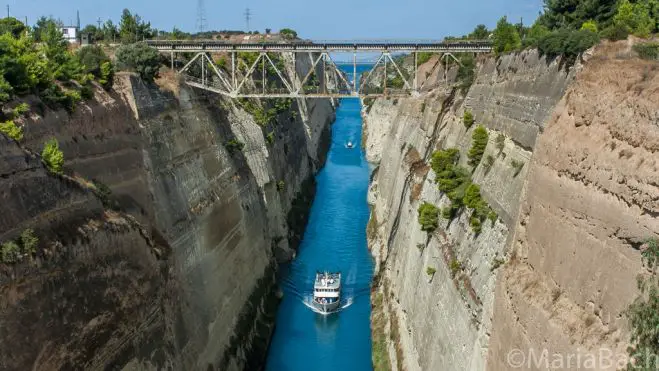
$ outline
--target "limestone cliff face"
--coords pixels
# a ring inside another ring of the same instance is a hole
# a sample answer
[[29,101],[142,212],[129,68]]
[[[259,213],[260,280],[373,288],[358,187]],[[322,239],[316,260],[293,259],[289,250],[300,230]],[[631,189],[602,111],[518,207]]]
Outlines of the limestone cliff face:
[[[290,110],[279,115],[276,124],[266,132],[233,101],[184,86],[170,76],[157,86],[147,84],[131,74],[117,76],[113,93],[97,92],[93,103],[80,107],[72,116],[61,112],[36,112],[26,124],[24,147],[38,153],[46,138],[57,136],[66,159],[67,172],[76,184],[92,179],[109,186],[120,208],[133,216],[106,211],[98,198],[82,187],[83,201],[70,200],[68,187],[63,195],[36,187],[42,181],[22,185],[33,202],[41,202],[41,191],[53,196],[52,204],[44,202],[28,215],[3,213],[5,218],[13,216],[0,226],[0,241],[13,238],[32,225],[45,247],[55,244],[67,259],[47,259],[32,276],[33,264],[22,263],[26,268],[0,266],[8,272],[20,271],[22,275],[8,274],[0,284],[4,300],[0,305],[0,342],[7,343],[19,336],[30,342],[31,352],[19,356],[6,351],[0,355],[0,368],[19,369],[100,369],[106,367],[129,370],[168,369],[229,370],[258,369],[265,355],[277,303],[274,286],[278,260],[291,259],[302,231],[307,207],[313,195],[313,176],[324,161],[334,109],[330,101],[293,102]],[[3,176],[15,183],[19,172],[14,156],[1,154],[0,159],[9,159]],[[229,151],[228,141],[235,139],[245,144],[242,150]],[[44,214],[56,218],[59,224],[37,225]],[[58,225],[66,226],[68,239],[57,238]],[[20,198],[6,210],[18,210],[24,201]],[[14,193],[3,193],[3,200],[19,197]],[[54,177],[43,170],[46,179]],[[272,141],[265,138],[272,131]]]
[[[636,88],[640,95],[629,94],[627,90],[611,94],[609,102],[589,109],[583,105],[598,88],[594,76],[622,62],[608,61],[613,52],[598,49],[595,57],[566,71],[558,61],[547,62],[533,50],[503,57],[479,59],[475,82],[464,96],[446,84],[439,65],[428,72],[421,97],[396,100],[377,99],[365,115],[365,144],[368,160],[377,164],[368,196],[373,208],[369,230],[369,245],[379,265],[377,304],[385,317],[388,353],[396,370],[462,370],[507,369],[506,353],[514,345],[543,344],[545,329],[560,309],[549,305],[535,285],[557,283],[574,295],[569,305],[584,308],[602,305],[597,295],[608,297],[607,290],[626,291],[625,300],[607,308],[606,321],[612,321],[634,297],[634,278],[640,265],[638,251],[625,247],[625,237],[637,241],[656,229],[656,168],[652,156],[656,157],[656,142],[641,140],[640,133],[657,132],[656,113],[651,109],[656,88],[647,80]],[[499,216],[497,223],[486,222],[479,236],[469,228],[468,212],[461,212],[451,223],[440,218],[440,227],[431,235],[420,230],[417,209],[423,201],[442,207],[450,203],[434,183],[435,175],[428,165],[433,150],[455,147],[461,151],[460,163],[466,165],[473,127],[467,130],[461,121],[464,110],[472,111],[477,123],[487,127],[490,138],[484,157],[492,156],[494,161],[488,170],[481,164],[473,171],[473,181],[481,186],[481,194]],[[582,244],[595,226],[583,213],[596,211],[595,204],[603,197],[620,209],[608,209],[597,223],[606,226],[587,252]],[[584,321],[585,313],[575,311],[555,335],[564,345],[575,344],[583,335],[573,321]],[[548,207],[538,207],[539,201],[561,197],[570,198],[550,208],[579,220],[580,225],[547,225]],[[580,124],[562,130],[560,139],[552,127],[556,111]],[[591,91],[572,92],[571,84],[589,75]],[[576,197],[564,182],[578,182],[592,194]],[[614,84],[626,88],[644,69],[630,64],[629,81]],[[624,162],[622,169],[638,166],[645,170],[630,179],[631,171],[615,170],[618,165],[604,161]],[[552,175],[561,181],[551,182],[544,171],[536,170],[540,161],[543,167],[560,167]],[[625,126],[630,117],[641,116],[646,124],[632,129]],[[614,335],[603,338],[593,333],[589,338],[592,344],[609,344]],[[602,140],[594,140],[592,129],[596,123],[617,129],[601,129]],[[633,156],[617,156],[622,146],[639,146]],[[606,161],[601,155],[612,150],[610,141],[620,141],[613,157]],[[619,243],[619,252],[603,244],[604,236]],[[532,238],[528,227],[532,214],[536,216]],[[505,139],[501,151],[495,142],[501,133]],[[611,194],[627,189],[625,200]],[[575,299],[590,289],[594,293],[587,298]],[[616,114],[623,96],[624,115]],[[541,312],[546,322],[535,322],[534,317]],[[518,174],[511,161],[524,164]],[[581,99],[565,108],[567,98]],[[587,174],[593,174],[593,180],[581,183]],[[633,202],[654,208],[647,211]],[[625,341],[624,333],[618,333],[618,341]],[[612,63],[597,68],[592,63]],[[456,71],[448,71],[449,83]],[[629,267],[620,268],[621,258]],[[427,267],[437,271],[428,276]],[[553,286],[543,291],[550,296]],[[572,211],[571,201],[580,207]],[[562,253],[556,252],[557,245],[562,245]],[[592,122],[595,113],[602,119]]]

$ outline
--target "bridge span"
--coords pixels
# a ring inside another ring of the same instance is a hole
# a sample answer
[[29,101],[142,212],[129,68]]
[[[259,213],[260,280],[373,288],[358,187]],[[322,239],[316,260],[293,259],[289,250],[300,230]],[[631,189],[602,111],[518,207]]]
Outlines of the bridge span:
[[[418,54],[423,53],[434,53],[439,55],[447,69],[449,62],[461,63],[454,53],[489,53],[492,49],[491,41],[484,40],[461,40],[441,42],[431,41],[336,41],[320,42],[298,41],[251,43],[234,43],[217,40],[149,40],[145,43],[160,52],[170,54],[172,70],[176,67],[177,54],[194,55],[178,72],[183,75],[187,84],[234,98],[359,98],[389,96],[410,96],[418,93]],[[361,81],[357,81],[357,65],[364,63],[357,61],[357,54],[380,54],[370,71],[365,73]],[[352,73],[346,73],[337,66],[332,56],[341,53],[352,53]],[[391,54],[411,54],[414,60],[413,66],[402,65],[401,60]],[[299,74],[298,63],[303,58],[307,59],[307,71]],[[286,68],[281,59],[291,61],[293,68]],[[212,55],[220,55],[219,59],[213,59]]]

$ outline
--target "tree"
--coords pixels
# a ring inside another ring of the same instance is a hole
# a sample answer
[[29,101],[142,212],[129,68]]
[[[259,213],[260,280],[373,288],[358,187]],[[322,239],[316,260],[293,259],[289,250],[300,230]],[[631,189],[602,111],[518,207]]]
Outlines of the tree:
[[481,125],[479,125],[474,131],[472,135],[472,146],[468,153],[469,163],[472,166],[477,166],[480,162],[483,155],[488,142],[488,133],[486,128]]
[[119,33],[122,43],[126,44],[133,43],[144,40],[144,39],[153,37],[153,34],[150,23],[144,22],[138,14],[132,15],[128,9],[124,9],[122,15],[119,27]]
[[474,39],[479,40],[488,38],[490,33],[487,28],[484,24],[480,24],[478,25],[477,25],[473,32],[467,36],[471,39]]
[[58,174],[62,173],[62,168],[64,163],[64,159],[63,152],[59,148],[58,142],[54,137],[46,143],[42,152],[42,159],[46,164],[49,170],[54,173]]
[[76,56],[83,67],[85,73],[90,73],[96,77],[101,77],[101,65],[106,62],[109,62],[110,60],[104,52],[101,47],[96,45],[88,46],[87,47],[81,48],[77,51]]
[[15,18],[11,17],[0,19],[0,34],[9,33],[15,38],[18,38],[26,32],[26,26],[21,22]]
[[505,16],[498,21],[497,26],[493,33],[493,48],[496,54],[508,53],[518,49],[521,47],[521,39],[514,25],[508,22]]
[[638,2],[634,4],[630,3],[629,0],[622,0],[619,5],[616,13],[613,18],[613,22],[615,26],[627,28],[628,31],[639,37],[647,37],[656,28],[655,20],[651,18],[649,4],[647,1],[643,2]]
[[57,28],[61,25],[53,19],[41,16],[37,21],[33,29],[32,34],[33,37],[36,42],[41,42],[43,32],[52,24]]
[[598,28],[597,24],[594,20],[591,20],[584,22],[581,27],[580,30],[585,30],[590,31],[594,33],[596,33],[598,32]]
[[138,44],[123,45],[117,49],[116,56],[117,67],[121,70],[136,72],[146,81],[153,81],[157,77],[160,64],[160,57],[157,50],[142,43],[136,43]]
[[285,39],[296,39],[297,37],[297,32],[289,28],[284,28],[279,31],[279,34]]
[[103,36],[103,40],[108,43],[112,42],[113,44],[119,36],[119,32],[117,27],[111,20],[107,20],[103,25],[101,29]]

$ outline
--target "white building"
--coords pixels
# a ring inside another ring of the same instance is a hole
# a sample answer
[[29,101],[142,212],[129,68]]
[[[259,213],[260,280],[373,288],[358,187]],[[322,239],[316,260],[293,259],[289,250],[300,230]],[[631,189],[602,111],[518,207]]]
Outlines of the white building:
[[74,26],[62,26],[64,27],[59,28],[63,35],[64,39],[68,41],[70,43],[74,43],[78,42],[78,27]]

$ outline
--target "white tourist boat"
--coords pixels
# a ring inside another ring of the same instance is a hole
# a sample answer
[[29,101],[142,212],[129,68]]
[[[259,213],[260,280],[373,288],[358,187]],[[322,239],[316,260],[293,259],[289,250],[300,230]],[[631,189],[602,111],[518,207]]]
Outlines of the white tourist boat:
[[331,273],[325,272],[323,273],[317,272],[314,284],[313,304],[316,309],[322,313],[330,313],[335,311],[340,308],[341,290],[341,273]]
[[350,141],[348,141],[346,145],[347,148],[352,149],[354,146],[354,144]]

